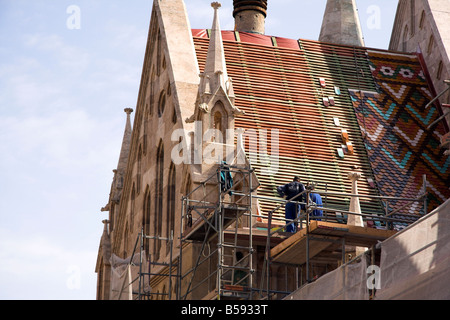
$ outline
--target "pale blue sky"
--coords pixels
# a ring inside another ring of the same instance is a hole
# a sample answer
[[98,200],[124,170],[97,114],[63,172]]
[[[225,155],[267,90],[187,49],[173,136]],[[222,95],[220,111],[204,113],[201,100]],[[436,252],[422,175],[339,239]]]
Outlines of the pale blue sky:
[[[124,107],[135,108],[151,12],[152,0],[0,0],[0,250],[0,299],[95,299],[96,287],[96,275],[94,271],[99,242],[103,227],[101,221],[108,215],[99,211],[107,202],[114,169],[117,164],[125,122]],[[270,0],[265,33],[288,38],[300,38],[317,40],[326,0]],[[366,46],[387,49],[397,4],[395,0],[357,0]],[[185,0],[190,17],[192,28],[210,28],[213,14],[209,0]],[[223,29],[233,29],[232,0],[222,0],[220,18]],[[80,10],[80,29],[69,29],[67,8],[75,4]]]

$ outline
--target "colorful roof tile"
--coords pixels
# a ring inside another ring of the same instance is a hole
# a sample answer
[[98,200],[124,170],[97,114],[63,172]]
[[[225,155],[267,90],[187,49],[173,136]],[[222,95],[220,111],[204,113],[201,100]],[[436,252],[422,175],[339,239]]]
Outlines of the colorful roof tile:
[[[428,126],[439,117],[440,113],[437,107],[433,105],[425,110],[425,106],[433,98],[426,78],[424,70],[416,56],[368,51],[370,66],[378,90],[374,92],[361,92],[350,90],[350,94],[353,101],[358,119],[368,151],[370,162],[373,168],[378,187],[382,195],[404,198],[416,198],[423,194],[423,175],[426,175],[428,196],[428,203],[427,212],[435,208],[450,197],[449,185],[450,187],[450,158],[443,154],[444,150],[440,148],[440,139],[446,132],[443,121],[428,130]],[[423,214],[424,208],[416,203],[406,208],[401,212],[412,214],[419,212]],[[400,206],[401,202],[392,205]]]
[[[437,117],[437,109],[421,110],[430,97],[430,91],[417,58],[380,51],[369,51],[363,48],[328,44],[306,40],[295,40],[230,31],[222,31],[228,75],[232,78],[236,99],[236,106],[246,113],[236,118],[235,126],[249,130],[267,130],[268,136],[259,135],[257,155],[252,154],[248,140],[246,146],[261,184],[258,195],[277,198],[276,187],[292,180],[293,176],[299,175],[303,182],[316,182],[318,190],[351,193],[351,183],[346,174],[358,167],[363,177],[358,184],[360,195],[376,195],[418,197],[423,173],[427,173],[432,191],[434,187],[438,192],[431,193],[429,207],[434,207],[450,196],[448,188],[449,161],[441,157],[442,152],[432,146],[439,145],[439,136],[445,134],[444,128],[438,125],[431,134],[424,129]],[[203,70],[209,43],[207,30],[192,30],[199,66]],[[260,156],[277,150],[271,144],[270,131],[277,128],[279,135],[279,162],[268,163],[275,169],[271,172],[264,171],[270,158]],[[363,213],[382,213],[385,209],[379,200],[360,198]],[[348,210],[350,199],[340,196],[329,196],[324,200],[327,206],[340,210]],[[259,203],[263,215],[274,208],[274,201],[260,199]]]

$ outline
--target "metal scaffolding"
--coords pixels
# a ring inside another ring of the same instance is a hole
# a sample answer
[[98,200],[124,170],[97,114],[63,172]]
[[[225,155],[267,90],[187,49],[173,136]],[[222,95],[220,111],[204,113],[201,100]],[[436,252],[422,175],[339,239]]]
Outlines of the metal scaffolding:
[[[252,194],[255,190],[252,184],[253,169],[248,167],[244,168],[225,164],[221,164],[217,171],[186,196],[182,198],[180,248],[183,248],[185,243],[194,243],[201,244],[200,251],[193,267],[184,273],[179,267],[179,299],[186,299],[208,281],[210,298],[222,299],[226,298],[241,299],[251,299],[252,293],[254,268],[253,263],[252,222],[253,218],[252,207]],[[216,264],[216,269],[196,281],[201,267],[211,263]],[[193,195],[199,193],[203,196],[199,199],[193,199]],[[182,288],[181,284],[186,278],[187,282],[186,288]],[[180,249],[180,265],[182,265],[183,253]]]
[[[332,243],[336,252],[326,259],[340,260],[342,265],[348,263],[345,246],[365,245],[374,256],[377,234],[382,234],[380,239],[384,240],[397,222],[410,224],[421,216],[400,213],[406,206],[416,202],[423,202],[423,213],[426,214],[427,203],[426,182],[425,175],[423,181],[423,193],[416,199],[401,198],[340,193],[316,190],[316,186],[312,183],[307,184],[304,192],[291,199],[272,198],[256,195],[255,183],[253,179],[254,171],[251,167],[243,167],[221,164],[214,173],[192,191],[182,198],[179,252],[177,257],[173,258],[174,233],[168,238],[146,235],[143,228],[137,238],[129,264],[129,291],[137,282],[137,290],[131,290],[130,298],[137,300],[154,299],[238,299],[246,300],[279,298],[292,293],[287,288],[287,282],[292,283],[294,279],[288,279],[285,273],[285,291],[273,286],[271,268],[273,264],[283,265],[295,268],[297,274],[295,279],[296,289],[315,280],[311,273],[312,261],[317,261],[317,251],[323,250],[320,243]],[[357,213],[328,207],[326,201],[320,208],[325,214],[320,217],[312,216],[312,211],[319,208],[309,197],[313,192],[325,197],[334,196],[352,198],[356,197],[380,201],[384,203],[385,210],[379,214]],[[151,254],[146,261],[146,245],[149,241],[166,241],[169,254],[168,263],[153,261]],[[358,228],[370,230],[370,240],[365,234],[348,237],[353,230],[345,223],[349,215],[362,216],[365,222],[372,221],[373,228]],[[279,216],[281,211],[288,202],[303,205],[306,209],[299,212],[298,216],[292,220]],[[265,215],[254,214],[258,199],[271,200],[276,206]],[[281,245],[301,262],[287,262],[273,255],[273,251]],[[264,264],[257,269],[254,256],[256,249],[254,241],[255,236],[259,237],[260,245],[264,250]],[[152,292],[153,281],[157,282],[164,278],[169,279],[169,292]],[[191,249],[190,260],[183,271],[183,251],[187,248]],[[285,232],[287,226],[293,224],[300,226],[296,233]],[[255,235],[257,225],[264,220],[268,221],[266,227]],[[292,246],[292,251],[285,243],[295,241],[302,246],[302,251],[298,251],[299,247]],[[136,277],[131,280],[131,267],[138,269]],[[391,201],[397,201],[397,209],[389,205]],[[300,198],[304,193],[306,202],[301,202]],[[119,298],[126,286],[124,281]],[[398,206],[399,201],[405,201],[405,205]],[[174,282],[176,290],[172,292]],[[298,278],[301,269],[302,277]],[[340,257],[335,255],[340,251]],[[139,253],[139,263],[136,258]],[[306,280],[303,284],[303,275]],[[259,277],[259,283],[255,280]]]
[[[272,254],[272,247],[271,240],[275,235],[283,232],[288,225],[295,224],[299,224],[300,229],[297,233],[298,238],[303,237],[305,249],[304,263],[296,265],[298,267],[306,267],[306,284],[316,280],[310,275],[311,271],[310,269],[312,257],[310,252],[311,246],[311,241],[334,243],[337,247],[341,246],[341,265],[349,263],[346,254],[346,236],[349,229],[345,228],[345,224],[346,216],[351,215],[359,216],[363,217],[364,221],[380,222],[381,226],[384,230],[393,230],[393,226],[395,222],[410,224],[422,216],[400,213],[398,212],[415,202],[423,202],[423,215],[427,214],[427,193],[426,188],[427,184],[426,177],[424,174],[423,179],[423,193],[416,199],[376,196],[330,192],[326,192],[315,190],[315,185],[312,183],[306,186],[305,191],[279,205],[269,212],[267,218],[268,220],[266,249],[262,276],[260,286],[260,295],[262,299],[270,300],[277,291],[271,290],[271,266],[273,263],[284,264],[290,264],[285,262],[274,262]],[[382,201],[385,206],[385,210],[384,215],[378,215],[352,212],[327,208],[326,205],[319,207],[311,201],[310,195],[312,192],[317,193],[323,196],[339,196],[375,199]],[[300,211],[296,219],[291,220],[285,219],[286,224],[273,228],[273,220],[277,219],[272,215],[285,204],[290,202],[299,205],[305,205],[306,210]],[[375,255],[377,241],[370,240],[366,241],[362,235],[359,243],[364,244],[373,243],[366,252],[373,260]],[[405,201],[405,204],[393,210],[389,206],[389,201]],[[313,225],[317,228],[327,230],[327,236],[323,236],[320,232],[310,232]],[[319,209],[325,212],[324,216],[316,217],[311,214],[314,209]],[[303,193],[306,195],[306,202],[299,201]],[[358,240],[352,238],[352,245],[357,245]],[[298,247],[291,246],[296,250]],[[298,256],[298,251],[294,253]],[[351,261],[355,261],[354,256]],[[301,282],[300,286],[305,285]]]
[[[138,234],[130,261],[129,268],[134,267],[138,267],[137,276],[130,281],[128,285],[131,289],[133,300],[148,300],[153,299],[166,298],[170,300],[172,299],[172,282],[174,277],[176,282],[177,273],[173,271],[178,269],[178,264],[173,262],[173,231],[169,238],[157,236],[145,235],[143,227],[139,234]],[[146,241],[166,241],[169,249],[169,263],[163,263],[152,259],[152,255],[148,255],[148,259],[146,259]],[[153,277],[168,277],[169,281],[169,288],[168,292],[152,292],[150,283]],[[137,251],[139,249],[139,263],[134,262]],[[133,289],[133,285],[137,280],[138,287],[137,291]],[[153,268],[158,268],[159,267],[163,269],[154,271]]]

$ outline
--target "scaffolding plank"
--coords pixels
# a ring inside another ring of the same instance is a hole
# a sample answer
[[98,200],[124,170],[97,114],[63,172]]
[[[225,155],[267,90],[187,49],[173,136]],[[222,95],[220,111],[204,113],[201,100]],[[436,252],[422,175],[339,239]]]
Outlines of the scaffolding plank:
[[[281,263],[294,264],[300,265],[306,263],[306,236],[303,236],[291,246],[286,250],[283,251],[274,258],[273,261]],[[314,257],[334,244],[333,243],[325,240],[334,240],[326,237],[315,237],[315,239],[309,241],[309,254],[310,258]],[[322,240],[315,240],[319,238]]]
[[[309,228],[309,258],[311,259],[331,246],[337,241],[344,239],[346,245],[369,247],[394,235],[397,231],[346,225],[342,224],[317,221],[311,221]],[[273,262],[296,264],[300,265],[306,263],[307,259],[306,253],[307,247],[307,228],[301,230],[275,247],[271,250],[271,254]]]

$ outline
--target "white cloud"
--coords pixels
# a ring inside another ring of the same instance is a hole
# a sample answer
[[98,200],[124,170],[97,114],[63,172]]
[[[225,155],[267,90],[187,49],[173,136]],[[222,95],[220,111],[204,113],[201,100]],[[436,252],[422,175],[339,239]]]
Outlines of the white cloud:
[[50,58],[57,62],[58,66],[62,68],[67,72],[69,72],[68,76],[74,73],[81,73],[89,68],[90,62],[90,54],[82,48],[76,46],[68,45],[61,36],[54,34],[43,34],[40,33],[36,34],[29,34],[24,36],[24,46],[29,49],[34,49],[50,55]]

